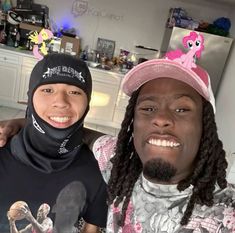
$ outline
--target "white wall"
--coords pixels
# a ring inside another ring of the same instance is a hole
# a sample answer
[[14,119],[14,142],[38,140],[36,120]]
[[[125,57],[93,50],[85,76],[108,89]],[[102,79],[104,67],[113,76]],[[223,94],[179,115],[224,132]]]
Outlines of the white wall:
[[[216,119],[218,126],[219,133],[224,142],[225,149],[229,152],[235,152],[235,50],[234,41],[227,64],[220,87],[217,98],[217,101],[216,105],[218,110],[216,114]],[[230,31],[234,39],[235,33],[235,27]],[[231,17],[232,20],[235,24],[235,10],[234,13]]]
[[[168,16],[169,7],[184,7],[187,11],[189,15],[195,19],[202,19],[211,22],[218,17],[223,16],[227,17],[229,8],[212,6],[207,4],[202,7],[198,4],[187,3],[186,1],[162,0],[112,0],[82,0],[88,3],[89,12],[81,16],[75,17],[71,14],[71,10],[74,0],[34,0],[34,2],[47,5],[50,10],[50,18],[60,27],[65,20],[71,23],[69,24],[77,29],[82,40],[82,47],[88,44],[90,48],[96,48],[97,38],[100,37],[116,41],[116,53],[118,53],[121,47],[130,51],[134,51],[134,46],[139,44],[159,49],[160,47],[166,21]],[[116,19],[117,20],[104,17],[111,14],[115,15]],[[96,15],[101,12],[103,13],[103,17]]]
[[[235,154],[231,156],[232,153],[235,153],[235,47],[234,40],[232,49],[230,55],[225,72],[224,73],[223,77],[218,94],[217,98],[216,107],[217,107],[216,118],[218,129],[219,135],[223,142],[226,151],[229,157],[233,163],[229,176],[229,180],[235,184],[235,164],[234,160],[235,158]],[[231,15],[231,20],[235,25],[235,9]],[[234,39],[235,36],[235,27],[232,27],[231,34]]]

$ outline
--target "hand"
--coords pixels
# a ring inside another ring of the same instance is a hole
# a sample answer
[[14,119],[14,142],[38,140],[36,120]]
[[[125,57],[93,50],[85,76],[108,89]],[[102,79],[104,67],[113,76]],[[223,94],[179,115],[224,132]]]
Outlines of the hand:
[[6,144],[9,139],[10,138],[16,134],[17,134],[18,131],[23,127],[25,119],[14,119],[10,120],[0,121],[0,147],[2,147]]
[[34,33],[29,36],[29,38],[31,41],[32,42],[36,44],[40,43],[39,42],[38,33],[36,30]]
[[10,223],[10,224],[16,221],[10,217],[9,210],[7,213],[7,217]]
[[23,206],[20,210],[24,215],[26,219],[30,222],[32,221],[33,217],[31,212],[28,206]]

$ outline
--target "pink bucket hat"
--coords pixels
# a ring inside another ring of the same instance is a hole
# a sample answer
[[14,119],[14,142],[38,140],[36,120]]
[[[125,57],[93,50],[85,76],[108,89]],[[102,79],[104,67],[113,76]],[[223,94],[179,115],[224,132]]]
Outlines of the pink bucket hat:
[[189,68],[183,65],[177,61],[166,59],[154,59],[142,63],[136,66],[132,69],[125,75],[121,85],[123,92],[129,96],[131,96],[133,92],[140,88],[141,86],[149,81],[159,78],[171,78],[176,80],[181,81],[187,84],[193,88],[203,97],[210,102],[213,107],[215,113],[215,101],[210,82],[210,78],[208,74],[204,69],[197,65],[195,67]]

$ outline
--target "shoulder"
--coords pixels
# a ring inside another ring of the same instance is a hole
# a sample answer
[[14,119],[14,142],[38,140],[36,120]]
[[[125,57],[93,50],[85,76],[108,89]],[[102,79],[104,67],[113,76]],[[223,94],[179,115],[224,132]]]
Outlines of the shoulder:
[[95,142],[93,146],[92,150],[96,159],[100,162],[103,160],[108,161],[114,156],[114,154],[117,138],[109,135],[105,135],[100,137],[95,141]]
[[53,226],[53,221],[51,220],[52,219],[48,217],[43,221],[42,225],[45,227],[47,227],[47,230],[52,230]]
[[[226,188],[221,190],[222,189],[218,189],[218,186],[216,189],[214,193],[214,202],[217,203],[222,203],[226,202],[226,204],[232,204],[234,202],[235,204],[235,185],[233,184],[228,183],[227,187]],[[230,203],[227,202],[229,201]]]
[[95,142],[92,149],[92,150],[96,159],[97,159],[101,172],[105,180],[108,179],[109,174],[105,174],[110,170],[111,170],[111,164],[110,159],[114,156],[117,139],[118,138],[108,135],[106,135],[99,137]]
[[4,146],[5,147],[0,147],[0,159],[1,163],[11,162],[15,161],[14,157],[11,152],[11,150],[9,144],[9,143]]
[[0,153],[10,153],[11,149],[10,151],[10,146],[11,140],[6,143],[8,144],[6,144],[2,147],[0,147]]
[[214,194],[214,203],[212,206],[200,205],[196,205],[194,209],[193,213],[188,224],[182,227],[184,229],[192,230],[199,227],[205,232],[223,232],[230,233],[235,232],[235,207],[234,209],[235,203],[235,187],[233,184],[229,184],[225,189],[220,189],[217,185]]

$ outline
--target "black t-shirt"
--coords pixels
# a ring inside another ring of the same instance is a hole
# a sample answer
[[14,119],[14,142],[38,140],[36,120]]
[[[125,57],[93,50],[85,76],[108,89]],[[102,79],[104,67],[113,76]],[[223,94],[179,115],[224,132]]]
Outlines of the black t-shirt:
[[[11,155],[8,144],[5,148],[0,148],[0,233],[9,233],[9,222],[7,216],[7,212],[12,204],[17,201],[22,201],[26,202],[34,217],[37,218],[37,212],[39,208],[43,203],[47,203],[51,208],[48,217],[55,223],[57,214],[57,223],[61,218],[64,222],[66,218],[71,220],[71,215],[77,214],[76,218],[77,222],[81,217],[87,222],[98,226],[105,227],[107,215],[106,194],[106,185],[102,177],[96,160],[91,152],[86,145],[83,145],[73,163],[63,171],[55,172],[48,174],[39,171],[24,164]],[[15,221],[18,231],[19,231],[30,223],[26,219]],[[80,199],[73,196],[79,195],[78,188],[85,189],[85,198]],[[75,188],[77,184],[78,189]]]

